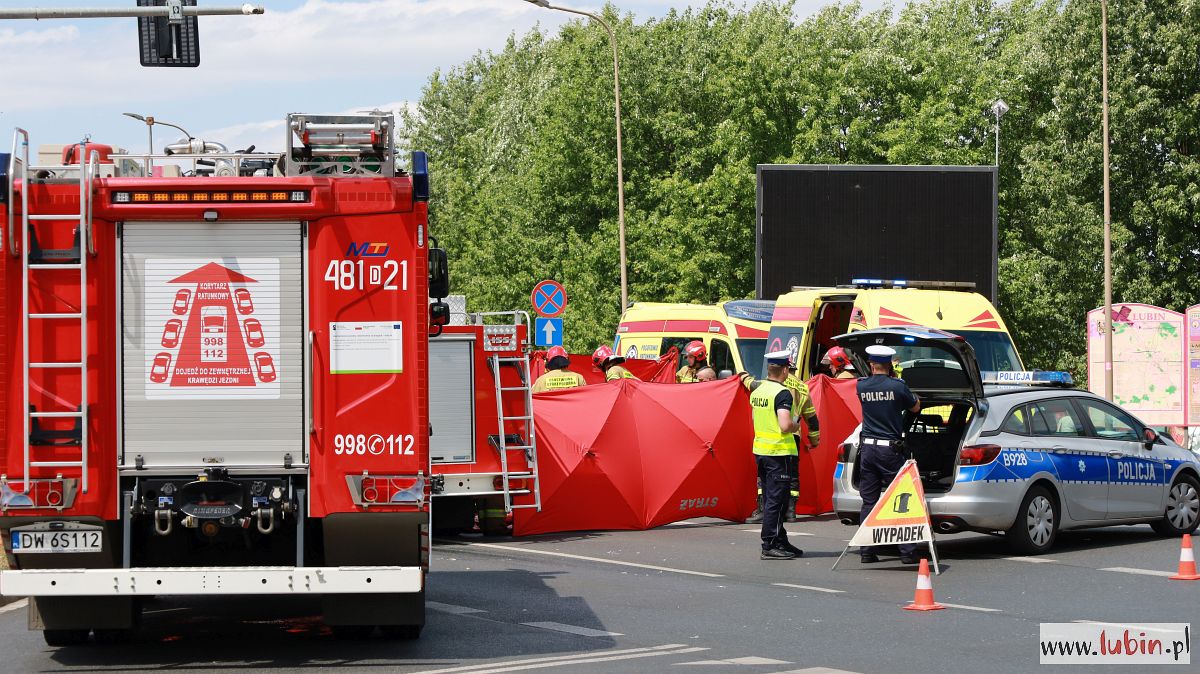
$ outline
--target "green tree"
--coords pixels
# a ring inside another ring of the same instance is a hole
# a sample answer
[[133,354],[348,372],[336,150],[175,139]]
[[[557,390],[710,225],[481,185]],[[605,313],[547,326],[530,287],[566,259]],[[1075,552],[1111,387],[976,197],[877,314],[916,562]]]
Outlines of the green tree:
[[[633,300],[713,302],[752,294],[756,165],[763,163],[840,163],[991,164],[994,139],[989,106],[1001,96],[1013,106],[1004,123],[1000,178],[1000,307],[1029,366],[1083,370],[1085,312],[1101,302],[1100,243],[1099,17],[1097,0],[925,0],[868,14],[856,3],[830,6],[799,22],[794,1],[765,0],[747,7],[716,1],[642,22],[606,6],[605,18],[614,24],[621,54],[630,289]],[[569,288],[568,347],[579,352],[610,341],[619,315],[613,102],[609,40],[602,28],[581,20],[552,35],[536,30],[431,77],[416,108],[404,118],[406,143],[429,152],[434,179],[430,226],[451,251],[454,291],[466,294],[473,309],[525,308],[530,287],[542,277],[558,278]],[[1194,302],[1200,282],[1196,148],[1200,141],[1200,0],[1112,0],[1110,9],[1116,298],[1182,308]]]

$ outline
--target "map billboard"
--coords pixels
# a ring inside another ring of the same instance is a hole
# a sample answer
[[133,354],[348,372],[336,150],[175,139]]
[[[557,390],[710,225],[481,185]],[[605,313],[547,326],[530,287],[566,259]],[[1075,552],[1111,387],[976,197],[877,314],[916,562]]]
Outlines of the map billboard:
[[1192,425],[1200,425],[1200,305],[1193,305],[1187,309],[1187,387],[1188,413],[1187,424]]
[[[1192,369],[1185,355],[1187,346],[1185,340],[1188,324],[1184,314],[1145,304],[1123,303],[1113,305],[1113,400],[1149,425],[1180,425],[1188,423],[1187,393]],[[1088,312],[1088,386],[1090,391],[1104,394],[1104,355],[1105,341],[1103,307]],[[1197,350],[1200,355],[1200,342]]]

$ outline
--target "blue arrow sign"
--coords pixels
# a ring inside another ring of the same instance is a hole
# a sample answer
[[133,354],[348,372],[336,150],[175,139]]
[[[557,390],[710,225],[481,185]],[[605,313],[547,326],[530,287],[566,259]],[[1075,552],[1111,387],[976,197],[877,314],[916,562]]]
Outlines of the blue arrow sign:
[[563,346],[563,319],[559,318],[545,318],[539,317],[535,319],[536,346]]

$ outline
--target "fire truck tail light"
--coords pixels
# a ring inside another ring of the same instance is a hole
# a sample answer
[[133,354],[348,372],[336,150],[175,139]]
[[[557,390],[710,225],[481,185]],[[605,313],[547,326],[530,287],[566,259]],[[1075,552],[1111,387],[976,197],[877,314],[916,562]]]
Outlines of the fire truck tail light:
[[359,506],[368,507],[375,505],[410,505],[423,508],[428,501],[430,483],[424,474],[412,475],[347,475],[347,482],[353,499]]
[[127,192],[118,192],[113,195],[114,203],[130,203],[131,199],[131,194]]
[[73,478],[64,478],[60,476],[53,479],[30,479],[27,484],[21,481],[0,481],[0,513],[10,509],[28,509],[51,508],[55,509],[70,508],[73,504],[78,491],[78,480]]

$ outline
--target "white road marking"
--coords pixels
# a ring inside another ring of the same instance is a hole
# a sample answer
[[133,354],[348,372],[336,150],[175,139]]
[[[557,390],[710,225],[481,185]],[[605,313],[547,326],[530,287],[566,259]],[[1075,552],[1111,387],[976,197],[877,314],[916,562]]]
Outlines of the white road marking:
[[1169,577],[1176,574],[1174,572],[1124,567],[1110,567],[1098,569],[1104,571],[1117,572],[1131,574],[1154,576],[1165,577]]
[[[797,532],[789,531],[787,536],[814,536],[817,535],[812,533],[806,532]],[[755,528],[751,529],[742,529],[741,531],[757,533],[761,533],[761,528]]]
[[567,665],[574,665],[617,661],[660,656],[665,655],[675,655],[703,651],[709,649],[701,647],[689,647],[670,651],[666,650],[599,657],[578,658],[561,662],[547,662],[528,665],[506,666],[489,669],[470,670],[470,674],[494,674]]
[[1030,557],[1014,556],[1012,557],[1002,557],[1003,560],[1038,564],[1047,563],[1057,563],[1058,560],[1041,557]]
[[944,606],[954,608],[984,612],[1001,612],[1000,609],[957,604],[941,601],[939,603]]
[[777,674],[859,674],[858,672],[824,667],[809,667],[811,668],[798,669],[774,673]]
[[665,526],[679,526],[688,525],[703,524],[697,521],[689,520],[682,520],[684,521],[671,522],[666,524]]
[[525,622],[520,624],[527,626],[590,637],[624,636],[622,633],[613,632],[564,624],[550,621],[542,622]]
[[744,657],[720,660],[707,660],[679,663],[675,663],[676,666],[695,665],[699,666],[714,665],[741,665],[745,666],[768,665],[781,665],[792,664],[791,662],[755,656]]
[[438,611],[458,615],[480,613],[487,613],[484,610],[432,601],[427,600],[425,604],[427,608]]
[[835,589],[795,584],[783,583],[772,583],[776,586],[799,589],[828,593],[842,593],[845,591]]
[[667,567],[602,558],[565,553],[532,549],[527,547],[511,546],[489,543],[459,543],[469,547],[479,547],[525,553],[559,557],[646,569],[651,570],[713,578],[722,578],[724,574],[719,574]]
[[1123,629],[1135,629],[1139,631],[1152,632],[1175,633],[1174,630],[1150,627],[1145,625],[1106,622],[1086,620],[1074,620],[1073,623],[1097,625],[1102,626],[1115,627]]
[[22,599],[18,601],[1,607],[0,608],[0,614],[6,613],[24,608],[28,605],[28,599]]
[[[551,667],[561,664],[569,664],[577,659],[594,657],[599,654],[589,653],[576,653],[568,655],[543,657],[503,662],[488,662],[419,672],[416,674],[478,674],[476,670],[492,667],[510,667],[528,665],[536,665],[540,663],[551,663]],[[599,652],[609,656],[664,652],[678,652],[674,649],[685,649],[685,644],[669,644],[660,646],[604,651]],[[692,648],[686,651],[691,652]]]

